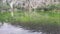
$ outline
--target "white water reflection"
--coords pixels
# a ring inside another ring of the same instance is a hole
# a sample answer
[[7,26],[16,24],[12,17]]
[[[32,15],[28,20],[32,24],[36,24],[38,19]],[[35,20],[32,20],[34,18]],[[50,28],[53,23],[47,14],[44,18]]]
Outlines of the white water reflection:
[[6,23],[5,23],[1,26],[0,30],[0,34],[44,34],[46,33],[38,32],[30,32],[29,30],[25,30],[22,28],[16,27]]

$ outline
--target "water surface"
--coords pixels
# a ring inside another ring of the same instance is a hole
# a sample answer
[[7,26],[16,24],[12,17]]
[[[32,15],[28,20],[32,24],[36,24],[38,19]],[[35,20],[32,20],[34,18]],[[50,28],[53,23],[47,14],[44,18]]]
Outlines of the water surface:
[[56,27],[54,26],[44,27],[46,26],[37,26],[33,25],[35,26],[31,25],[24,25],[24,26],[20,24],[16,25],[18,24],[6,23],[0,23],[0,34],[60,34],[60,29],[57,25]]

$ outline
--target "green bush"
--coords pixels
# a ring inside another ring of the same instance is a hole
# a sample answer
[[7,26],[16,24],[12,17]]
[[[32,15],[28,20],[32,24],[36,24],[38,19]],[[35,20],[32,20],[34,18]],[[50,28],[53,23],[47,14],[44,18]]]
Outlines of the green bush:
[[60,9],[60,5],[47,5],[49,6],[37,8],[37,10],[41,10],[48,11],[55,10],[56,8],[56,10]]

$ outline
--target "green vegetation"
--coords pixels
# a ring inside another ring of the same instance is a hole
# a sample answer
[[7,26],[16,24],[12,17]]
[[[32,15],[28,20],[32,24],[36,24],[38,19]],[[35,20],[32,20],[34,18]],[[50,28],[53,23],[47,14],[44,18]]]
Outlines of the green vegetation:
[[40,11],[33,13],[33,12],[29,14],[30,13],[25,12],[17,11],[19,12],[14,12],[14,17],[11,16],[10,12],[5,12],[1,13],[0,11],[0,21],[3,22],[3,21],[6,22],[14,22],[27,23],[31,23],[29,22],[35,23],[39,23],[44,24],[42,23],[47,24],[60,24],[60,20],[59,22],[60,18],[60,14],[59,10],[55,10],[57,11],[54,10],[52,11],[47,11],[43,12],[45,11],[41,12],[43,11],[38,12]]
[[[60,10],[59,9],[60,5],[52,5],[42,8],[37,8],[36,12],[33,12],[33,11],[30,13],[23,11],[19,11],[19,10],[14,12],[14,17],[12,17],[9,11],[4,12],[0,12],[0,22],[14,22],[27,23],[34,23],[47,24],[59,24],[60,26]],[[41,10],[40,11],[40,9],[41,9]]]

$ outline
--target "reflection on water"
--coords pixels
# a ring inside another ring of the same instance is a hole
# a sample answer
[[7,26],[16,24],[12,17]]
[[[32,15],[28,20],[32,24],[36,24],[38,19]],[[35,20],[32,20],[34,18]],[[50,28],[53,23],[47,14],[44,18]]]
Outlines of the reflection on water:
[[[2,24],[0,24],[1,28],[0,29],[0,34],[38,34],[36,33],[41,34],[43,33],[41,32],[31,32],[28,30],[26,30],[22,28],[16,27],[6,23]],[[1,25],[2,25],[2,26],[1,27]]]
[[50,25],[44,25],[34,24],[28,23],[30,24],[26,23],[28,24],[17,23],[19,24],[15,23],[10,23],[12,24],[8,23],[0,23],[0,34],[60,34],[60,30],[59,26],[55,25],[57,26],[50,26],[52,25],[48,26]]

